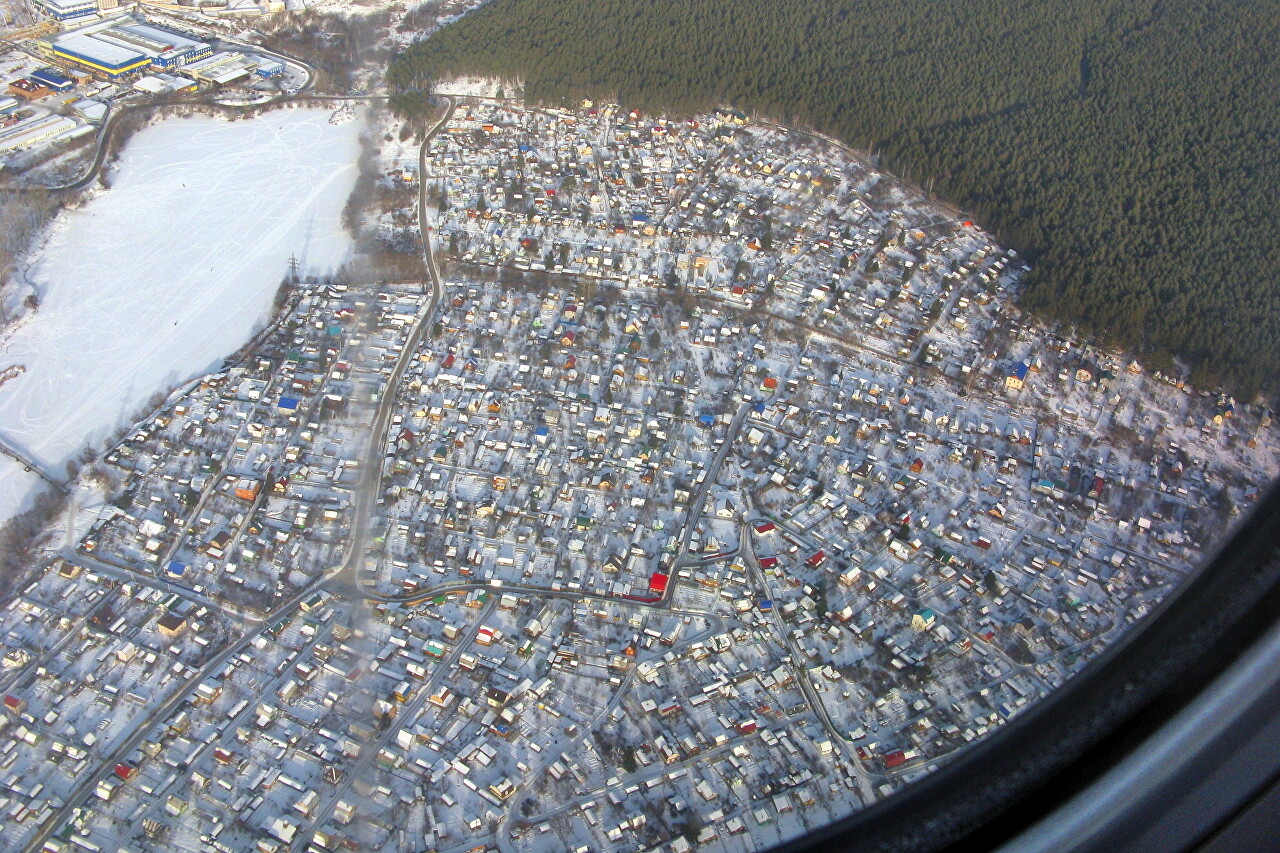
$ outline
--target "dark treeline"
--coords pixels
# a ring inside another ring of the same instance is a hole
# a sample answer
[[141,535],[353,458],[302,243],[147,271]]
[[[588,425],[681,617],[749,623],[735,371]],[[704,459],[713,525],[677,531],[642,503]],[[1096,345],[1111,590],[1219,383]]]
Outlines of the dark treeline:
[[[5,284],[18,269],[22,258],[27,254],[40,234],[59,209],[59,202],[56,195],[38,188],[26,191],[0,194],[0,285]],[[11,318],[6,309],[5,300],[0,293],[0,327],[8,323]]]
[[384,10],[367,14],[345,15],[305,10],[265,18],[260,30],[264,36],[263,44],[271,49],[306,60],[316,72],[315,89],[320,92],[346,93],[353,85],[362,63],[377,60],[386,53],[384,45],[390,22],[390,13]]
[[1137,348],[1150,367],[1167,367],[1171,353],[1191,363],[1196,383],[1222,383],[1242,394],[1280,389],[1280,289],[1272,281],[1280,262],[1280,33],[1280,2],[1273,0],[778,0],[495,0],[405,51],[388,70],[402,113],[422,105],[420,91],[434,78],[466,72],[523,81],[527,98],[547,102],[610,98],[651,111],[688,112],[726,104],[829,133],[882,156],[890,169],[965,207],[1034,262],[1023,306],[1051,319],[1080,326],[1114,344]]

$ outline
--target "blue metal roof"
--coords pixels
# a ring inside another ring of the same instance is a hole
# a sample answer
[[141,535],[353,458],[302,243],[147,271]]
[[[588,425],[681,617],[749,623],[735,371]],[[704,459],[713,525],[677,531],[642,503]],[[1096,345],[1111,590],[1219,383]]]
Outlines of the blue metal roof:
[[100,41],[86,35],[74,34],[60,38],[52,44],[55,55],[71,59],[107,73],[112,76],[117,76],[145,64],[150,61],[141,53],[112,44]]
[[41,68],[28,75],[31,79],[36,80],[56,89],[68,89],[74,87],[75,83],[72,79],[50,68]]

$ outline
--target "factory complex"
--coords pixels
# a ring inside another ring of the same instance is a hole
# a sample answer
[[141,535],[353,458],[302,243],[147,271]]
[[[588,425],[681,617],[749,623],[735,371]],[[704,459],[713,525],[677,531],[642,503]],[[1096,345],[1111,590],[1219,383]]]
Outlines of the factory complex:
[[96,15],[99,11],[99,3],[95,0],[33,0],[33,5],[42,12],[52,18],[59,21],[66,21]]
[[[252,98],[266,98],[279,91],[297,91],[307,74],[267,52],[250,51],[217,43],[216,39],[172,23],[154,22],[143,15],[121,9],[111,0],[77,4],[77,0],[38,0],[42,11],[58,20],[44,22],[37,32],[26,32],[22,51],[27,57],[7,65],[0,88],[0,171],[19,173],[45,162],[81,142],[105,121],[113,104],[235,86]],[[93,13],[80,15],[81,6]]]
[[38,51],[52,60],[70,63],[96,73],[115,78],[148,67],[164,70],[180,67],[213,55],[212,45],[123,16],[100,21],[38,40],[36,46]]

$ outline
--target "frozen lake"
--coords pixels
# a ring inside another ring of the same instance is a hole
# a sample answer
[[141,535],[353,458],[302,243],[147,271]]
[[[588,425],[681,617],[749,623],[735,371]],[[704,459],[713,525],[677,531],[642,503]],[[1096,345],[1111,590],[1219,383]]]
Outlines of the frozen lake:
[[[206,372],[242,345],[265,318],[292,254],[300,257],[304,271],[324,272],[339,266],[349,254],[350,244],[339,217],[355,181],[360,121],[330,125],[328,110],[278,110],[250,120],[226,121],[208,117],[166,120],[137,134],[128,144],[110,190],[78,210],[61,213],[29,276],[39,287],[42,303],[34,316],[0,341],[0,376],[23,370],[0,387],[0,436],[62,476],[64,464],[88,444],[97,445],[159,391]],[[25,508],[39,480],[6,457],[0,458],[0,520]]]

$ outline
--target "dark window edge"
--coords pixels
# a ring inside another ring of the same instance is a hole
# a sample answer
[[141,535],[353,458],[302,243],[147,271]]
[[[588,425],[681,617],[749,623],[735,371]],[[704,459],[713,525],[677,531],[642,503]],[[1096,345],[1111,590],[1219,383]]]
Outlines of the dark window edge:
[[1273,486],[1213,555],[1150,614],[1068,682],[987,739],[964,750],[934,772],[871,807],[774,849],[780,853],[804,851],[883,851],[887,853],[996,848],[1032,826],[1100,778],[1173,719],[1267,632],[1280,610],[1280,485]]

